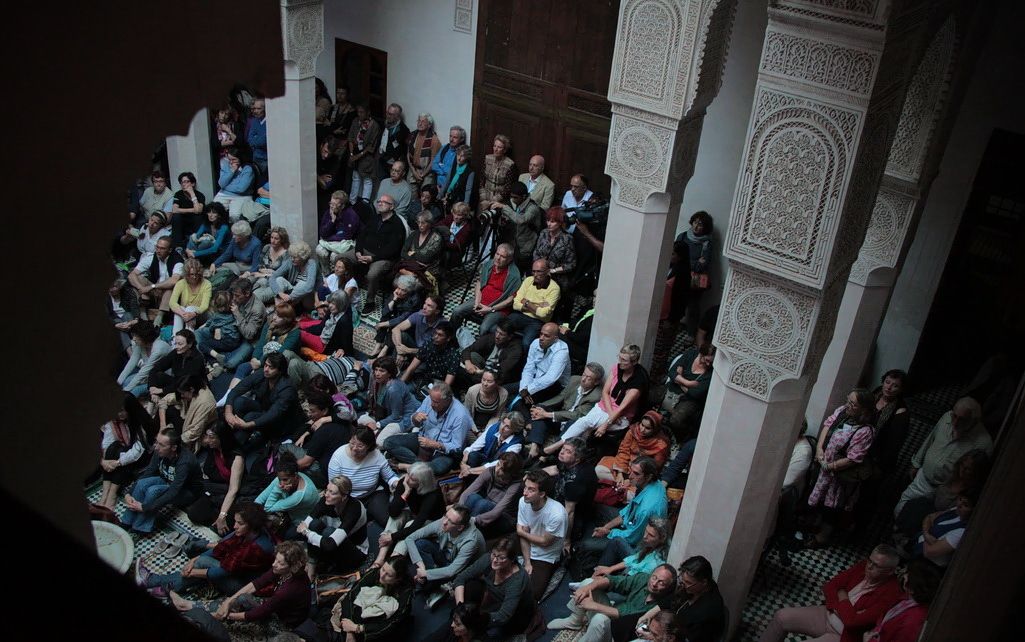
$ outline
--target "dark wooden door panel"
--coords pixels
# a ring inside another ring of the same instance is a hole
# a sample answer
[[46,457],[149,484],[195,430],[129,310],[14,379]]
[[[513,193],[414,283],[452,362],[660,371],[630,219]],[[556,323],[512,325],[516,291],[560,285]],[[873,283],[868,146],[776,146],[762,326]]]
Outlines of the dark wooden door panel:
[[611,181],[603,174],[611,114],[607,94],[620,0],[572,0],[555,3],[549,0],[481,0],[475,77],[472,144],[476,163],[482,163],[496,133],[509,135],[513,144],[512,157],[523,172],[531,155],[542,154],[547,160],[546,172],[557,185],[558,200],[575,172],[589,176],[593,189],[607,194]]

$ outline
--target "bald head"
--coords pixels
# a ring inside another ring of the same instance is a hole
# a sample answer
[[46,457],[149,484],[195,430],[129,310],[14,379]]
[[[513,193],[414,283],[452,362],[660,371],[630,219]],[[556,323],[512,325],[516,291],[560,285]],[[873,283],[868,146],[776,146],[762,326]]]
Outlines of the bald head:
[[547,286],[550,280],[550,267],[548,261],[544,259],[538,259],[532,263],[532,275],[535,285],[543,288]]
[[556,323],[548,322],[543,325],[540,331],[538,339],[541,348],[546,350],[558,340],[559,336],[559,327]]
[[529,159],[528,168],[528,172],[532,179],[536,179],[544,170],[545,166],[545,160],[543,156],[539,155],[535,155]]

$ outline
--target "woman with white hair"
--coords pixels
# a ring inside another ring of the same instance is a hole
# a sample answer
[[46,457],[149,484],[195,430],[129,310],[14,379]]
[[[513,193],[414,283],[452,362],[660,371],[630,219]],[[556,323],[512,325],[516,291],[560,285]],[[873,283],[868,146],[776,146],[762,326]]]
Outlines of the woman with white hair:
[[442,146],[436,133],[434,120],[430,113],[420,113],[417,118],[416,132],[409,146],[407,155],[408,175],[409,182],[415,185],[416,192],[423,184],[434,184],[435,177],[431,169],[434,159]]
[[272,299],[279,303],[290,303],[308,310],[313,308],[315,292],[320,282],[318,262],[313,258],[313,252],[309,245],[303,241],[294,241],[288,249],[289,261],[283,261],[277,270],[268,278],[268,285],[254,292],[264,303],[269,303]]
[[355,352],[352,344],[353,328],[352,314],[349,297],[345,290],[339,289],[331,293],[319,308],[324,314],[320,320],[300,321],[302,345],[318,353],[331,355],[340,349],[343,353],[335,356],[351,355]]
[[406,551],[403,539],[428,523],[441,518],[445,510],[445,501],[434,474],[426,462],[415,462],[400,480],[393,491],[391,501],[388,508],[389,518],[385,528],[378,540],[379,550],[373,566],[379,569],[392,552],[393,547],[395,555],[404,555]]
[[213,273],[211,280],[215,289],[224,289],[237,277],[259,266],[261,255],[261,244],[254,236],[250,224],[244,220],[239,220],[230,226],[231,238],[224,250],[213,262],[211,269]]
[[403,322],[414,312],[420,309],[423,304],[423,298],[419,281],[411,275],[400,275],[393,280],[395,288],[382,309],[380,322],[375,325],[377,332],[375,339],[377,345],[374,351],[375,356],[383,356],[386,352],[387,340],[393,328]]

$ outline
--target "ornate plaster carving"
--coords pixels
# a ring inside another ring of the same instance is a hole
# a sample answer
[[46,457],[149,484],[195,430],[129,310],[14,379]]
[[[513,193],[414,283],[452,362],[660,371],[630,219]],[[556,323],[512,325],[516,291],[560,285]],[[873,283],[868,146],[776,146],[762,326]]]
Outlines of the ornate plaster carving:
[[297,79],[307,78],[315,74],[316,59],[323,49],[323,7],[322,0],[297,1],[293,0],[282,0],[281,9],[282,14],[284,59],[295,63]]
[[931,138],[943,106],[955,44],[955,26],[952,16],[943,25],[929,46],[907,89],[906,96],[891,149],[886,170],[887,174],[915,183],[920,180]]
[[719,348],[726,351],[734,365],[727,379],[730,385],[762,399],[767,399],[773,387],[781,380],[800,377],[805,363],[811,331],[814,327],[819,308],[818,298],[813,294],[789,286],[782,280],[777,281],[734,264],[726,283],[719,324],[715,337]]
[[473,0],[456,0],[455,7],[453,29],[458,32],[471,33],[473,9]]
[[826,283],[826,270],[850,172],[854,143],[862,127],[863,113],[813,101],[762,86],[757,91],[753,123],[742,169],[724,252],[730,258],[807,285],[821,288]]
[[852,267],[849,280],[861,285],[868,285],[869,274],[880,268],[895,268],[912,220],[912,216],[917,200],[912,197],[883,187],[879,190],[866,235],[857,259]]
[[628,105],[681,120],[689,106],[698,102],[702,110],[718,91],[737,0],[623,0],[610,81],[609,100],[616,104]]
[[770,27],[766,35],[760,66],[760,72],[792,78],[815,85],[867,96],[870,92],[880,59],[879,53],[854,47],[812,39]]

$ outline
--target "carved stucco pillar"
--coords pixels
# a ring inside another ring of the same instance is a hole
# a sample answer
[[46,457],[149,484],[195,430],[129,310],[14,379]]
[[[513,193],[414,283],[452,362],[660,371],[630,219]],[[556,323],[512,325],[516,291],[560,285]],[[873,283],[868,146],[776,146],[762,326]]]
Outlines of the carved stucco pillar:
[[669,555],[672,562],[703,554],[713,564],[733,623],[738,619],[763,546],[813,379],[832,332],[847,276],[862,244],[897,119],[909,71],[907,62],[921,55],[922,2],[795,0],[772,2],[746,141],[724,246],[729,265],[715,338],[718,350],[687,489]]
[[948,109],[949,86],[956,45],[955,22],[951,15],[935,36],[909,85],[883,179],[873,209],[868,230],[857,260],[851,269],[832,341],[827,350],[809,401],[806,416],[810,425],[817,426],[859,381],[872,351],[896,280],[912,240],[946,141],[934,140],[941,114]]
[[316,60],[323,48],[323,0],[281,0],[281,19],[285,72],[285,95],[267,101],[269,171],[272,197],[271,216],[272,223],[287,228],[293,239],[302,239],[314,247],[317,241],[316,172],[315,88],[314,80]]
[[624,0],[621,6],[608,96],[613,108],[606,171],[613,183],[598,295],[601,310],[595,317],[588,358],[604,364],[614,363],[620,347],[631,342],[642,346],[642,362],[648,363],[653,348],[666,268],[684,187],[692,174],[705,111],[719,89],[737,0]]

